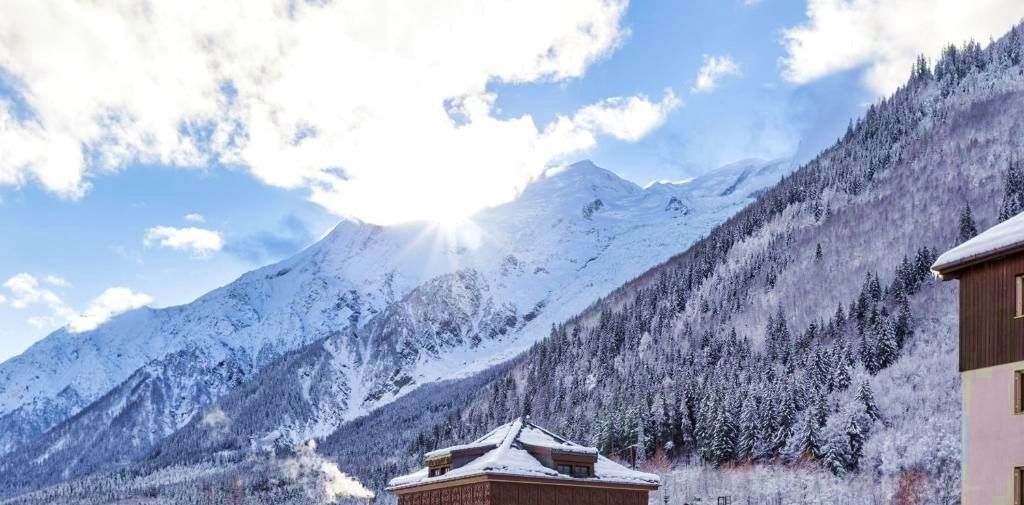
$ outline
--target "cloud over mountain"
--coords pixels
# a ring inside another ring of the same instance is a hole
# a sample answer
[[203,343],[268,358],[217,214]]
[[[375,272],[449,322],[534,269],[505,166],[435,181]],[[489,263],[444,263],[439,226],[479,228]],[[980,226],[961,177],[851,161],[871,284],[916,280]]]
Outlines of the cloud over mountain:
[[220,250],[224,244],[223,237],[219,232],[203,228],[191,227],[179,228],[168,226],[156,226],[146,230],[144,241],[145,246],[156,246],[190,252],[194,257],[204,258]]
[[[0,104],[0,184],[17,185],[33,182],[67,197],[82,197],[96,176],[142,161],[176,166],[241,165],[267,185],[308,190],[312,199],[336,213],[384,223],[424,217],[424,211],[459,194],[460,212],[510,199],[529,179],[563,156],[593,146],[600,134],[633,141],[660,124],[677,102],[669,92],[659,103],[637,95],[608,100],[561,115],[575,120],[569,129],[562,119],[539,126],[530,115],[501,117],[490,84],[561,81],[581,76],[590,64],[614,50],[628,31],[621,25],[627,2],[619,0],[528,1],[481,6],[462,1],[393,5],[374,2],[266,2],[206,2],[69,4],[53,1],[27,1],[13,7],[0,23],[0,66],[5,82],[18,96]],[[592,119],[597,111],[640,121],[629,129]],[[395,199],[413,204],[392,206]]]
[[951,41],[973,39],[983,43],[1002,33],[1024,16],[1024,3],[1014,0],[901,0],[893,1],[871,0],[808,0],[806,23],[786,30],[783,37],[787,55],[782,61],[784,78],[801,85],[837,72],[864,67],[864,83],[879,95],[889,94],[905,82],[916,57],[921,54],[935,61],[943,47]]

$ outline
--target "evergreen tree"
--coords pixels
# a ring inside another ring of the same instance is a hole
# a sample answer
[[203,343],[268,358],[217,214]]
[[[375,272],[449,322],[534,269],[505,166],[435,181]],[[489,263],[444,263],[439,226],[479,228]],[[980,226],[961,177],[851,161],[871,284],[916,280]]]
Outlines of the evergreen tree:
[[860,334],[859,353],[859,357],[862,363],[867,370],[873,373],[877,370],[876,347],[876,343],[873,338],[874,336],[873,332],[861,330]]
[[895,325],[890,317],[881,317],[875,327],[876,334],[875,339],[877,347],[875,354],[876,366],[875,372],[879,371],[893,364],[899,358],[899,350],[898,338]]
[[881,301],[882,297],[882,292],[880,280],[878,275],[876,272],[872,277],[869,272],[868,288],[868,292],[872,301],[877,302]]
[[721,405],[715,420],[713,439],[711,450],[711,461],[718,465],[725,463],[734,459],[736,455],[736,427],[733,414],[725,405]]
[[876,421],[881,417],[876,405],[870,383],[866,380],[861,382],[857,395],[857,398],[864,408],[864,412],[872,421]]
[[846,428],[846,434],[849,450],[847,462],[850,469],[856,471],[859,467],[859,463],[863,453],[863,446],[866,436],[866,432],[858,419],[859,415],[855,412],[851,412],[848,418]]
[[791,438],[786,450],[788,458],[792,461],[798,461],[804,458],[820,459],[823,454],[823,447],[821,433],[821,429],[813,414],[812,409],[808,409],[803,412]]
[[645,418],[644,420],[641,416],[637,423],[636,434],[636,465],[643,465],[646,461],[646,457],[648,441]]
[[999,222],[1002,222],[1024,211],[1024,168],[1019,160],[1013,160],[1009,165],[1003,199],[999,215]]
[[902,350],[904,344],[907,338],[912,333],[912,316],[908,300],[903,296],[899,301],[899,310],[896,317],[895,328],[898,348]]
[[823,463],[825,467],[835,475],[840,476],[845,475],[850,463],[850,450],[848,444],[848,440],[844,433],[831,432],[827,435],[823,454]]
[[913,67],[911,80],[915,83],[925,81],[931,78],[931,71],[927,60],[923,55],[919,55]]
[[823,255],[822,248],[820,243],[819,242],[816,246],[815,258],[817,261],[821,261],[823,257]]
[[745,461],[753,459],[755,454],[755,448],[760,428],[758,424],[758,418],[756,414],[756,404],[753,395],[748,395],[743,405],[740,417],[739,428],[740,434],[737,445],[737,450],[736,459],[739,461]]
[[960,216],[958,244],[965,242],[978,234],[977,228],[973,218],[970,205],[968,203],[962,210]]

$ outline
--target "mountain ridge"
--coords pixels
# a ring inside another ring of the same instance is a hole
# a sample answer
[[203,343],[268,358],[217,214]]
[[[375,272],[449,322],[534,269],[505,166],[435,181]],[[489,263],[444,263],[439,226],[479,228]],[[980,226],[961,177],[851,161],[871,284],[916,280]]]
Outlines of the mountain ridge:
[[[384,227],[343,222],[315,244],[288,259],[252,271],[188,304],[160,309],[147,308],[117,316],[96,331],[72,335],[62,330],[34,345],[31,351],[0,365],[0,397],[6,410],[0,417],[0,445],[7,451],[17,448],[111,392],[123,389],[118,405],[143,405],[152,413],[166,407],[193,413],[234,385],[224,381],[202,389],[179,378],[144,390],[187,399],[168,403],[155,397],[126,403],[131,389],[118,386],[140,369],[180,352],[200,353],[204,362],[252,373],[290,351],[327,338],[336,351],[332,359],[351,396],[336,405],[346,412],[327,420],[324,428],[296,426],[295,440],[323,431],[425,383],[470,374],[513,356],[547,333],[548,325],[585,306],[640,267],[662,260],[748,201],[745,196],[695,199],[685,186],[650,192],[586,161],[534,181],[519,200],[480,212],[475,223],[450,235],[421,223]],[[140,439],[139,451],[181,425],[147,417],[157,435]],[[415,308],[438,295],[436,306],[452,310],[440,321]],[[34,378],[49,369],[59,380],[41,387]],[[597,200],[603,204],[585,217],[586,205]],[[186,373],[186,365],[166,363],[170,370]],[[220,380],[212,368],[195,375]],[[61,394],[73,400],[58,404],[48,399]],[[85,369],[100,370],[104,377],[84,376]],[[672,199],[686,203],[685,209],[670,207]],[[126,409],[94,418],[126,415]],[[32,409],[39,401],[56,405]],[[407,297],[423,290],[414,304]],[[55,348],[69,352],[46,355]],[[786,171],[781,163],[769,170]],[[22,380],[12,380],[20,367]],[[753,190],[762,181],[747,182]]]

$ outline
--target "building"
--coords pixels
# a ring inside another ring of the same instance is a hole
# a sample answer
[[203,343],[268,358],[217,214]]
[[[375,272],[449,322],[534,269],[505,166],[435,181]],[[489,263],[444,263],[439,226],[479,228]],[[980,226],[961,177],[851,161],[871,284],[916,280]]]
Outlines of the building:
[[576,444],[533,424],[528,420],[518,419],[492,431],[472,443],[433,451],[425,454],[425,466],[420,471],[390,480],[388,490],[397,495],[400,505],[647,505],[649,492],[659,487],[659,476],[628,469],[598,454],[597,449]]
[[962,504],[967,505],[1024,505],[1024,361],[1024,213],[990,229],[940,256],[931,269],[943,280],[959,279],[960,290],[959,313],[960,370],[962,379],[963,424],[962,441]]

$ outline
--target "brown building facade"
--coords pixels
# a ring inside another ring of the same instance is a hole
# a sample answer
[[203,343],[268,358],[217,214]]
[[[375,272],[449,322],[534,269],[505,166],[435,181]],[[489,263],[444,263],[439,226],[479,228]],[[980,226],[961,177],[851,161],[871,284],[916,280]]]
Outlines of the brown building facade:
[[944,280],[960,280],[959,315],[960,369],[962,381],[962,477],[961,502],[965,505],[1024,505],[1024,351],[1024,213],[996,226],[940,256],[932,270]]
[[393,479],[388,490],[396,495],[400,505],[645,505],[648,501],[648,493],[658,488],[658,476],[628,469],[599,455],[595,449],[575,444],[522,419],[518,419],[469,444],[433,451],[425,455],[425,467],[416,473]]
[[463,483],[453,482],[443,485],[410,489],[404,492],[400,490],[396,492],[400,505],[489,505],[493,504],[536,505],[647,505],[649,489],[639,489],[632,490],[619,487],[576,486],[569,484],[553,484],[545,482],[519,482],[512,480],[489,479]]

